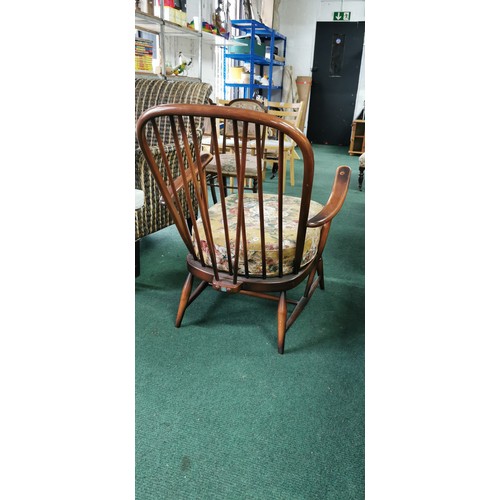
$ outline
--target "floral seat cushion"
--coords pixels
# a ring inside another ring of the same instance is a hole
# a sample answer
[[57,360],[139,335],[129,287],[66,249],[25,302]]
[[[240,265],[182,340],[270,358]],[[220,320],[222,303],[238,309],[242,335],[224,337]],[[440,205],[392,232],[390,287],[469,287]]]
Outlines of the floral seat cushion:
[[[236,163],[234,154],[220,154],[221,170],[223,175],[228,175],[236,177]],[[256,156],[248,155],[246,159],[245,172],[246,176],[250,177],[254,176],[257,177],[257,165]],[[215,163],[210,163],[206,168],[206,172],[216,174],[217,172],[217,167]]]
[[[262,258],[259,219],[258,195],[253,193],[244,194],[245,218],[250,276],[262,276]],[[266,253],[266,273],[268,277],[279,276],[278,262],[278,195],[264,194],[265,245]],[[301,199],[290,196],[283,196],[283,275],[292,274]],[[228,271],[228,259],[224,235],[221,204],[218,203],[209,208],[210,219],[216,250],[217,268],[222,271]],[[225,198],[227,210],[232,262],[234,263],[235,250],[238,198],[236,193]],[[301,265],[307,265],[316,255],[320,234],[320,228],[308,228],[307,231]],[[204,260],[209,266],[211,261],[200,217],[198,224]],[[323,206],[311,200],[309,214],[309,218],[320,212]],[[238,274],[244,275],[243,256],[243,247],[240,241],[240,253]],[[196,242],[193,236],[194,243],[196,249]]]

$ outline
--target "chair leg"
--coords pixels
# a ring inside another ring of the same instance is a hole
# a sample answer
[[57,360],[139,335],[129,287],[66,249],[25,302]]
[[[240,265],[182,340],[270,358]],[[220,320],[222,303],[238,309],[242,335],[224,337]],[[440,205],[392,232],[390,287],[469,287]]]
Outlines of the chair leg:
[[217,204],[217,197],[216,192],[214,179],[214,175],[213,174],[209,174],[209,183],[212,197],[214,205],[216,202]]
[[181,294],[180,302],[179,303],[175,326],[180,327],[186,309],[188,305],[194,278],[192,274],[189,273],[184,284]]
[[292,150],[290,154],[290,182],[291,186],[294,186],[295,185],[294,174],[294,150]]
[[322,257],[321,257],[318,262],[317,270],[320,282],[319,280],[319,283],[320,289],[323,290],[325,289],[324,282],[323,266],[323,262]]
[[362,191],[362,186],[364,177],[364,173],[365,167],[359,167],[359,171],[358,186],[360,191]]
[[274,179],[278,171],[278,164],[277,160],[269,160],[267,161],[271,161],[272,167],[271,175],[270,179]]
[[284,164],[283,172],[283,193],[285,193],[286,186],[286,182],[287,164],[287,157],[285,153],[283,160],[283,166]]
[[286,293],[284,290],[280,295],[278,307],[278,354],[284,354],[284,348],[286,329],[287,312]]
[[228,177],[226,176],[225,175],[223,179],[224,185],[224,196],[227,197],[229,193],[228,188]]

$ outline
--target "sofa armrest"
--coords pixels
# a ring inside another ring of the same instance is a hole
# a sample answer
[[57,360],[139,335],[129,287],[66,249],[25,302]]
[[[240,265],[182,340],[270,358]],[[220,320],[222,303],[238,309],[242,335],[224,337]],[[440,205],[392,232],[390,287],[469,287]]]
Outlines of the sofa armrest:
[[[168,81],[161,79],[155,79],[135,78],[135,120],[146,110],[159,104],[176,103],[209,104],[213,86],[207,83],[180,81]],[[145,202],[144,207],[136,212],[136,239],[159,230],[173,223],[173,219],[166,208],[160,201],[160,194],[143,154],[136,141],[135,162],[135,180],[136,188],[145,191]],[[165,120],[160,126],[160,132],[167,147],[166,152],[168,160],[172,162],[174,173],[178,172],[178,163],[175,153],[175,149],[169,123]],[[180,196],[184,214],[188,219],[189,215],[184,193],[182,189]],[[195,125],[199,130],[200,142],[202,134],[202,125],[201,121]],[[160,154],[158,150],[155,157],[161,166]],[[155,146],[156,140],[152,137],[151,145]],[[194,208],[196,213],[198,209],[197,204]],[[152,129],[147,132],[153,134]]]

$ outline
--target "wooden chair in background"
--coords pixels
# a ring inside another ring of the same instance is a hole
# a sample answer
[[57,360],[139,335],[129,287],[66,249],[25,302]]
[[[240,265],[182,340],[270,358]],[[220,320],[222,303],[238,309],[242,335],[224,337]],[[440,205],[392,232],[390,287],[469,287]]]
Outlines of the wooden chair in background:
[[[229,188],[233,189],[234,185],[234,181],[237,177],[237,159],[235,153],[235,142],[237,138],[241,142],[243,130],[241,123],[236,131],[232,120],[216,120],[216,125],[219,135],[216,142],[220,150],[220,158],[224,181],[224,185],[227,186],[227,179],[229,179]],[[256,139],[255,126],[251,122],[248,126],[247,136],[252,145],[248,149],[249,158],[246,164],[245,177],[244,181],[246,187],[255,191],[255,185],[257,181]],[[266,110],[262,103],[256,100],[244,98],[234,99],[235,100],[225,101],[219,100],[218,103],[225,106],[266,113]],[[208,165],[206,170],[209,180],[211,186],[215,185],[217,174],[216,166],[213,164]],[[211,140],[211,152],[213,152],[213,146],[215,142]],[[262,136],[261,142],[266,140],[266,136]],[[216,201],[216,195],[214,195],[214,201]]]
[[[137,121],[137,138],[151,171],[188,251],[187,260],[188,274],[182,290],[175,323],[180,328],[186,310],[208,286],[221,293],[242,294],[277,301],[277,335],[278,353],[284,353],[285,334],[297,319],[319,285],[322,290],[325,285],[322,254],[326,243],[332,220],[341,209],[348,190],[351,169],[345,165],[337,168],[331,193],[324,206],[311,199],[314,165],[313,150],[307,138],[292,124],[272,114],[228,106],[177,104],[155,106],[144,112]],[[238,132],[234,147],[236,165],[237,193],[224,197],[221,152],[217,145],[211,155],[202,153],[198,126],[198,117],[210,119],[213,139],[216,145],[216,120],[230,121]],[[284,196],[285,158],[284,139],[287,135],[300,149],[304,162],[301,197]],[[262,139],[268,127],[277,130],[278,183],[264,183],[262,167],[263,162]],[[178,176],[173,175],[159,132],[158,121],[166,120],[171,128],[180,167]],[[209,203],[207,178],[205,168],[210,159],[215,168],[220,190],[220,203]],[[244,184],[247,164],[251,158],[255,158],[257,169],[256,193],[245,191]],[[188,203],[193,223],[192,232],[188,227],[179,198],[180,191],[192,196]],[[249,154],[249,131],[252,127],[255,132],[256,157]],[[155,154],[146,130],[152,128],[161,154]],[[305,286],[299,298],[291,298],[288,294],[301,284]],[[260,316],[253,301],[249,306],[253,318]],[[198,201],[199,215],[194,212],[194,198]],[[237,317],[235,321],[244,322],[246,317]],[[250,330],[253,325],[253,319],[247,322]],[[193,289],[195,279],[199,282]],[[289,315],[288,306],[293,307]]]
[[[303,126],[303,117],[305,110],[305,102],[296,103],[276,102],[265,100],[264,105],[268,113],[283,119],[290,123],[302,131],[301,126]],[[285,190],[286,184],[286,176],[287,164],[289,164],[290,172],[290,185],[294,187],[295,183],[294,160],[300,158],[295,151],[296,144],[290,136],[284,136],[285,166],[285,175],[283,181]],[[276,131],[270,131],[266,140],[266,163],[276,163],[276,153],[279,147]]]

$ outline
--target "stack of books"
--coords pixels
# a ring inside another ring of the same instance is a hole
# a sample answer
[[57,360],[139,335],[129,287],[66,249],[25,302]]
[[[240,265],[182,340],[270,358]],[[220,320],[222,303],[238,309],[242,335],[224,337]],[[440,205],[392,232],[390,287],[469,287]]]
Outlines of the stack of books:
[[144,71],[153,72],[153,66],[152,62],[153,56],[153,44],[152,40],[141,38],[135,38],[135,71]]

